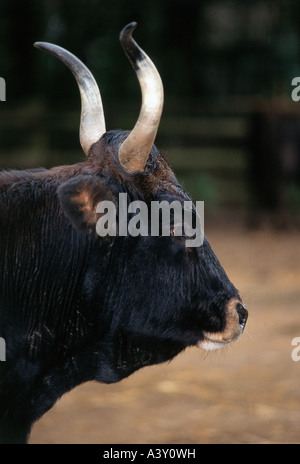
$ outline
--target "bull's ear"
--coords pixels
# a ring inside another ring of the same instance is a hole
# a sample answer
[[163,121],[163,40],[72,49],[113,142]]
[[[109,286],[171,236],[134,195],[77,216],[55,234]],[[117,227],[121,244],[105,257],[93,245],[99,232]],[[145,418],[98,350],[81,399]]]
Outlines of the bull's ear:
[[97,205],[102,201],[107,200],[115,203],[115,196],[105,180],[96,176],[88,175],[79,175],[61,184],[57,190],[58,197],[62,208],[65,215],[78,230],[86,230],[95,229],[97,220],[100,216],[96,212]]

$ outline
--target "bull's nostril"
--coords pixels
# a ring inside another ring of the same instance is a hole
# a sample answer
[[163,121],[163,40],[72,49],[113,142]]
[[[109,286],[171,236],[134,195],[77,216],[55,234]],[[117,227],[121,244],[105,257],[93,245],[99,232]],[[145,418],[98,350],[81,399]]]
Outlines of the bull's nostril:
[[248,317],[248,312],[244,305],[243,304],[239,302],[240,303],[237,303],[236,309],[239,316],[239,323],[244,326],[246,324]]

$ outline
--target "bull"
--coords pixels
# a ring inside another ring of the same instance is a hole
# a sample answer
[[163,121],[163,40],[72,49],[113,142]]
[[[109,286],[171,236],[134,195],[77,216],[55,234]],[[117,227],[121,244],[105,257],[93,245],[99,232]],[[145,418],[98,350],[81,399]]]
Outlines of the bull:
[[142,101],[140,114],[132,131],[106,130],[100,93],[91,72],[72,54],[56,45],[40,42],[34,45],[51,53],[68,66],[76,78],[80,90],[82,107],[80,127],[80,143],[88,159],[78,164],[44,169],[3,171],[0,176],[0,336],[6,343],[6,361],[0,363],[0,439],[2,443],[26,443],[33,423],[52,407],[61,396],[83,382],[95,380],[106,383],[118,382],[140,368],[170,360],[190,345],[209,350],[220,348],[239,338],[244,330],[248,315],[237,290],[230,281],[206,239],[200,247],[185,247],[187,236],[177,236],[172,232],[176,224],[170,223],[170,234],[155,236],[100,236],[94,231],[98,220],[97,205],[106,199],[117,204],[119,193],[126,193],[130,201],[141,200],[149,204],[153,201],[192,201],[179,183],[164,157],[154,145],[163,107],[163,86],[156,67],[131,36],[137,23],[131,23],[122,30],[120,37],[121,43],[135,71],[141,87]]

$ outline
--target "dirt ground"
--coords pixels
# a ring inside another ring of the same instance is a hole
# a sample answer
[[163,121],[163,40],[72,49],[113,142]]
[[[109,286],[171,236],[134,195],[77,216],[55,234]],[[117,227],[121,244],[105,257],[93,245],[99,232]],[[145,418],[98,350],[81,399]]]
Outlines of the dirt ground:
[[145,368],[119,384],[110,386],[94,383],[84,384],[63,397],[33,428],[30,443],[172,444],[249,443],[300,443],[300,363],[292,360],[292,340],[300,335],[300,231],[276,232],[270,230],[250,231],[232,221],[228,227],[215,227],[206,223],[206,234],[217,255],[234,284],[238,287],[249,312],[249,319],[245,333],[240,341],[221,351],[208,354],[196,348],[188,349],[169,364]]

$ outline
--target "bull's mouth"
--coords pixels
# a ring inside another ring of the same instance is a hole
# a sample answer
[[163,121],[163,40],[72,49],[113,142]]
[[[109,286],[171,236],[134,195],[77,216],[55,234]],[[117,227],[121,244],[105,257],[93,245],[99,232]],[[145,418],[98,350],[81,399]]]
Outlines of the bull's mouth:
[[220,332],[204,332],[203,339],[196,345],[200,348],[209,351],[216,350],[222,348],[239,339],[244,331],[248,317],[248,313],[245,307],[238,298],[234,298],[229,301],[226,308],[226,325],[224,330]]
[[199,342],[197,346],[202,349],[207,351],[211,351],[220,349],[239,339],[243,333],[243,329],[241,329],[238,335],[226,340],[227,339],[218,339],[218,335],[222,336],[222,333],[204,333],[204,339]]

